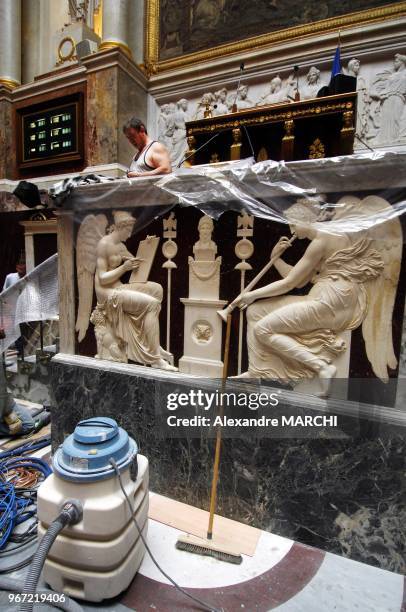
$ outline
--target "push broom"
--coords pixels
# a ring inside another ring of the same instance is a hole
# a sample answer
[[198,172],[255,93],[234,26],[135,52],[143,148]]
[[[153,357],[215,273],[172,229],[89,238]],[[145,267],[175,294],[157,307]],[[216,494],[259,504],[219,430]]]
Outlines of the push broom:
[[[242,556],[222,545],[216,543],[213,539],[213,526],[216,503],[222,435],[221,425],[218,425],[216,433],[216,442],[211,491],[209,517],[207,536],[206,540],[189,535],[179,537],[176,544],[176,548],[186,551],[206,556],[210,556],[225,561],[236,564],[242,564]],[[219,315],[226,323],[226,334],[223,365],[222,380],[219,408],[219,413],[222,422],[223,413],[222,394],[225,388],[227,378],[229,355],[232,313],[243,293],[250,291],[273,265],[280,256],[280,253],[272,258],[250,282],[244,290],[224,310],[217,311]],[[297,236],[294,233],[291,238],[286,244],[286,248],[292,245]]]

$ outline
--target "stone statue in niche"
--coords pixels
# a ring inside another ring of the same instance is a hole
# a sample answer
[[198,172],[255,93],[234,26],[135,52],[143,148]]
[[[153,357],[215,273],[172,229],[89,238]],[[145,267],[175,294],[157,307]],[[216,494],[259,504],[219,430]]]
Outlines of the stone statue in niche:
[[312,66],[309,70],[306,76],[306,81],[305,85],[301,88],[300,92],[300,96],[302,100],[308,99],[312,99],[316,98],[319,90],[326,84],[321,81],[320,75],[320,71],[316,66]]
[[228,114],[229,110],[226,103],[227,99],[228,93],[226,88],[222,88],[214,93],[215,101],[214,115],[219,115]]
[[189,297],[180,299],[185,307],[184,338],[184,353],[179,362],[179,370],[184,373],[205,376],[221,377],[222,372],[221,351],[222,329],[222,323],[216,311],[227,303],[223,300],[219,300],[220,277],[221,257],[217,257],[217,244],[211,239],[214,228],[213,220],[208,216],[202,216],[198,224],[199,239],[193,246],[194,257],[189,256]]
[[275,104],[287,100],[286,91],[282,87],[282,80],[279,75],[274,77],[271,81],[268,93],[261,97],[257,105],[257,106],[269,104]]
[[360,61],[356,58],[352,58],[347,65],[347,74],[357,79],[357,90],[358,94],[357,101],[357,112],[356,131],[359,136],[365,137],[368,129],[369,101],[369,96],[365,79],[360,74]]
[[[323,210],[319,204],[308,200],[300,200],[286,211],[285,215],[293,233],[300,239],[306,238],[311,241],[303,256],[295,266],[288,265],[280,256],[291,244],[285,236],[273,248],[271,257],[278,256],[275,266],[282,279],[244,294],[240,301],[240,306],[248,305],[247,318],[248,324],[247,335],[249,370],[242,377],[275,379],[296,383],[304,379],[318,378],[320,395],[327,395],[336,370],[334,363],[336,357],[346,348],[339,334],[345,330],[353,330],[361,325],[367,355],[376,376],[386,383],[388,379],[388,367],[393,369],[397,366],[392,337],[392,316],[400,270],[402,247],[402,233],[399,218],[391,218],[392,207],[379,196],[369,196],[361,200],[352,196],[344,196],[335,206],[337,212],[333,219],[323,221]],[[292,289],[305,286],[310,281],[313,286],[308,294],[304,296],[287,295]]]
[[406,55],[395,54],[393,72],[388,70],[378,74],[371,85],[370,95],[371,100],[376,103],[372,105],[370,114],[371,126],[369,132],[368,137],[374,139],[374,144],[391,144],[406,137]]
[[86,22],[87,18],[87,15],[89,7],[89,0],[68,0],[69,8],[69,12],[71,19],[72,23],[75,22]]
[[[96,357],[116,361],[125,362],[129,359],[138,363],[167,370],[176,370],[170,363],[172,356],[160,347],[159,324],[159,316],[163,294],[161,285],[148,281],[149,271],[152,265],[159,239],[150,237],[140,243],[138,251],[142,253],[143,257],[134,257],[127,249],[124,243],[131,236],[136,220],[130,213],[123,211],[113,211],[114,224],[106,235],[107,219],[104,214],[88,215],[83,221],[78,232],[77,245],[77,271],[79,295],[79,303],[76,327],[79,342],[83,340],[91,320],[94,325],[98,352]],[[120,280],[124,273],[131,271],[139,279],[125,284]],[[97,305],[90,318],[93,296],[93,283],[95,288],[97,299]]]

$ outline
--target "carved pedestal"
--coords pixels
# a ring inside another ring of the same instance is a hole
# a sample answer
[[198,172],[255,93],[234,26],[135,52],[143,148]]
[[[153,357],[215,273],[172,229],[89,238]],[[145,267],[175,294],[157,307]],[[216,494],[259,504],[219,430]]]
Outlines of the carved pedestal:
[[210,377],[221,377],[223,366],[221,359],[222,321],[216,312],[225,306],[227,302],[219,299],[221,257],[216,257],[217,249],[216,245],[211,239],[213,228],[213,221],[207,216],[201,218],[199,225],[200,240],[194,245],[193,250],[195,257],[189,257],[189,298],[180,299],[185,307],[184,338],[184,354],[179,363],[179,372]]
[[222,321],[216,311],[223,308],[228,303],[223,300],[207,300],[188,298],[180,299],[185,306],[184,341],[184,354],[179,363],[179,371],[184,373],[210,377],[221,377],[223,366],[221,359]]

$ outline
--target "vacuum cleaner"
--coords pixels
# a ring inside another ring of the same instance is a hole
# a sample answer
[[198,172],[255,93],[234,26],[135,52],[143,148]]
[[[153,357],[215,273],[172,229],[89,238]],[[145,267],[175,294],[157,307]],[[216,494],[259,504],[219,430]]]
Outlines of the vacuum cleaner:
[[37,502],[39,538],[42,538],[38,551],[43,548],[42,558],[37,561],[39,571],[32,570],[32,575],[39,574],[26,585],[31,592],[35,590],[42,567],[45,582],[55,590],[79,599],[96,602],[116,596],[128,587],[140,567],[145,552],[145,548],[133,520],[117,475],[118,467],[122,485],[132,504],[134,517],[145,538],[148,525],[148,459],[139,454],[136,442],[111,418],[89,418],[79,422],[74,431],[57,450],[53,459],[53,474],[44,481],[38,490]]

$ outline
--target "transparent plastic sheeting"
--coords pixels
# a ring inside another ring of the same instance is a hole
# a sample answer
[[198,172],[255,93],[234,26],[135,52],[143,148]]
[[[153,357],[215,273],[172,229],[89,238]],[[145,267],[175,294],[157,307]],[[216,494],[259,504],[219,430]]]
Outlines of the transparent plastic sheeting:
[[0,293],[0,328],[4,329],[5,337],[0,343],[0,352],[2,353],[21,336],[19,327],[20,323],[53,319],[58,316],[58,255],[55,254],[41,264],[11,287]]
[[[193,206],[217,220],[226,211],[242,212],[276,222],[288,224],[285,212],[292,204],[302,199],[314,199],[318,229],[332,233],[345,233],[366,230],[403,214],[406,203],[406,153],[376,151],[332,158],[295,161],[286,163],[269,160],[257,164],[252,157],[239,161],[182,168],[162,177],[123,178],[101,185],[83,187],[81,182],[68,198],[62,198],[59,204],[72,209],[82,216],[84,212],[118,207],[127,209],[134,208],[137,219],[136,234],[156,217],[166,214],[174,205]],[[367,195],[375,195],[375,202],[359,205]]]
[[[270,160],[258,163],[250,158],[233,163],[198,166],[188,169],[182,169],[163,177],[156,186],[175,197],[180,205],[197,207],[206,214],[217,219],[226,210],[244,211],[251,215],[281,223],[289,223],[284,213],[290,206],[301,200],[314,201],[314,208],[318,218],[314,225],[319,230],[337,234],[363,231],[398,217],[404,213],[406,206],[406,155],[390,152],[372,152],[346,156],[284,163]],[[375,193],[375,201],[363,203],[366,196]]]

